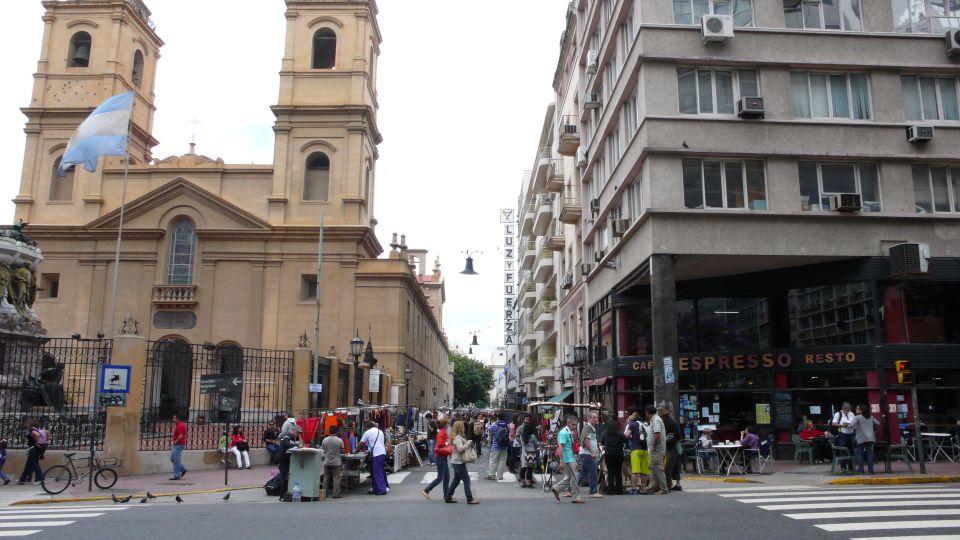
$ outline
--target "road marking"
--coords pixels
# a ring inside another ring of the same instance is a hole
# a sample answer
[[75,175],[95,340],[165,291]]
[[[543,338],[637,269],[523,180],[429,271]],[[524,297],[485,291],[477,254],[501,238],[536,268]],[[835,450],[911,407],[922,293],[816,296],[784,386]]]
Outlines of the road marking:
[[[832,501],[850,501],[850,497],[846,495],[839,495],[837,496],[790,497],[781,498],[741,499],[736,499],[740,502],[749,503],[778,503],[801,502]],[[878,499],[912,499],[919,496],[915,494],[910,495],[890,494],[885,495],[864,495],[856,497],[857,505],[861,500]],[[954,493],[942,494],[937,492],[932,494],[924,494],[923,496],[929,499],[946,499],[958,496]]]
[[22,509],[0,508],[0,515],[5,514],[18,514],[24,512],[50,512],[73,511],[114,511],[125,510],[132,507],[126,506],[111,506],[107,507],[93,506],[86,507],[84,506],[58,506],[36,507],[30,506]]
[[42,514],[34,514],[30,512],[25,512],[21,514],[0,516],[0,523],[4,520],[29,519],[51,519],[74,518],[96,517],[104,515],[104,513],[68,513],[50,514],[46,513]]
[[0,531],[0,537],[21,537],[26,536],[40,532],[43,532],[40,530],[20,530],[16,531]]
[[[856,507],[898,507],[921,506],[960,506],[960,499],[953,499],[949,500],[921,501],[856,501]],[[804,510],[827,509],[837,509],[837,503],[811,503],[809,504],[762,505],[757,507],[762,509],[774,511],[779,510]]]
[[[830,495],[849,494],[888,494],[949,493],[960,494],[960,489],[952,489],[948,488],[936,489],[926,489],[905,488],[901,489],[880,489],[870,490],[848,489],[838,489],[807,491],[803,492],[802,496]],[[792,496],[797,494],[791,491],[744,494],[735,493],[731,494],[720,494],[719,497],[730,498],[736,498],[784,496]]]
[[817,524],[816,527],[831,532],[840,532],[874,530],[909,529],[923,529],[957,527],[960,526],[960,520],[929,520],[925,521],[891,521],[852,523],[838,524]]
[[9,528],[32,527],[53,527],[70,525],[76,522],[74,521],[29,521],[25,522],[12,522],[0,523],[0,528]]
[[[427,472],[421,480],[419,484],[429,484],[437,478],[437,472]],[[478,472],[468,472],[471,482],[474,482],[478,480]],[[453,480],[453,476],[451,473],[450,480],[451,481]]]
[[784,514],[786,517],[798,520],[827,519],[863,518],[876,517],[920,516],[934,515],[935,516],[960,515],[960,509],[910,509],[908,510],[890,510],[868,511],[828,512],[820,512],[793,514]]
[[917,536],[900,536],[892,537],[894,536],[884,537],[861,537],[850,539],[853,540],[955,540],[960,539],[960,535],[919,535]]
[[787,485],[785,486],[767,486],[759,487],[755,486],[747,487],[702,488],[696,489],[690,489],[684,488],[684,492],[693,493],[713,493],[736,492],[771,491],[794,490],[814,490],[818,488],[812,486],[794,485]]

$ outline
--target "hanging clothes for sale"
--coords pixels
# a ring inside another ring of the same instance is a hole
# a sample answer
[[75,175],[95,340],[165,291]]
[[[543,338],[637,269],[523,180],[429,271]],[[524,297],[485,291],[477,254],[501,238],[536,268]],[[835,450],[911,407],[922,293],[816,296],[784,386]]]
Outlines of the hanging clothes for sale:
[[309,417],[305,419],[298,419],[297,424],[301,427],[303,440],[306,445],[312,446],[318,430],[320,426],[320,419],[315,417]]

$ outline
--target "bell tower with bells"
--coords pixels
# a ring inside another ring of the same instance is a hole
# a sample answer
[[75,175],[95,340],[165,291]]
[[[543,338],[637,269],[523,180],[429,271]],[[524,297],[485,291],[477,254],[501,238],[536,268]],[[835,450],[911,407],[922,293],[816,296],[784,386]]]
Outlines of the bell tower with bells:
[[[25,130],[27,135],[20,189],[16,200],[16,219],[38,223],[52,224],[75,219],[79,212],[87,220],[96,219],[104,209],[105,197],[111,198],[107,210],[113,207],[113,197],[103,185],[103,159],[95,174],[78,167],[59,178],[54,172],[72,134],[93,109],[109,97],[129,91],[136,91],[129,144],[131,164],[147,163],[152,159],[151,150],[158,143],[153,137],[155,75],[162,41],[156,33],[147,7],[142,0],[76,0],[68,2],[47,0],[42,3],[46,10],[43,16],[44,32],[30,103],[21,110],[27,118]],[[119,166],[123,158],[107,158],[109,167]]]

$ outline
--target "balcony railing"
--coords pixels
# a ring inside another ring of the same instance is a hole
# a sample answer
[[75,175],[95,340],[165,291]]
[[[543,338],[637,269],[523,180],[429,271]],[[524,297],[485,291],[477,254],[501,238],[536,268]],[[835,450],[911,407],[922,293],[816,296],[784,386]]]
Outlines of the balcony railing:
[[531,313],[528,322],[532,324],[541,316],[545,314],[553,314],[556,304],[555,298],[546,298],[538,303]]
[[153,292],[153,304],[159,307],[176,308],[190,308],[195,307],[198,303],[198,287],[195,285],[155,285]]
[[564,159],[552,159],[547,173],[546,190],[552,192],[560,192],[564,190],[565,174]]

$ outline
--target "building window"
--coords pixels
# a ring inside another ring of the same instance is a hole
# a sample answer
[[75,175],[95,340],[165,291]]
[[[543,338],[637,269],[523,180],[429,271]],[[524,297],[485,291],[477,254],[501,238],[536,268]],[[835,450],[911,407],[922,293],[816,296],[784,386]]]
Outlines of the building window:
[[753,26],[752,0],[673,0],[674,24],[699,24],[704,14],[729,15],[733,16],[735,26],[742,27]]
[[637,97],[635,93],[626,101],[622,107],[622,113],[621,123],[624,127],[624,138],[625,145],[629,143],[637,129],[638,124],[637,103]]
[[49,197],[50,201],[72,201],[75,173],[75,166],[61,173],[58,171],[62,161],[62,157],[58,157],[54,163],[51,175],[51,181]]
[[799,166],[799,176],[801,199],[801,209],[805,211],[831,210],[830,196],[845,193],[859,193],[861,197],[864,212],[881,212],[881,200],[877,165],[872,163],[812,162],[800,161]]
[[621,51],[624,63],[626,61],[631,47],[634,40],[635,32],[633,14],[630,13],[621,27],[620,35]]
[[141,51],[137,50],[134,55],[131,77],[133,85],[138,89],[141,87],[144,69],[144,57]]
[[679,110],[681,114],[736,114],[736,101],[743,97],[760,97],[758,72],[754,70],[716,70],[687,67],[682,67],[678,69]]
[[958,111],[958,101],[957,80],[953,78],[941,78],[913,75],[905,75],[901,77],[904,103],[904,115],[906,120],[960,120],[960,111]]
[[317,301],[317,278],[316,274],[301,274],[300,285],[300,302]]
[[861,120],[868,120],[872,118],[870,86],[867,74],[841,74],[795,72],[791,74],[791,93],[795,118],[851,118]]
[[766,210],[767,204],[763,162],[758,160],[734,161],[683,159],[683,182],[685,207],[690,209],[719,208]]
[[619,132],[619,127],[607,136],[606,146],[607,146],[604,158],[609,158],[608,166],[608,170],[611,174],[619,162],[621,156]]
[[171,285],[184,285],[194,283],[192,278],[196,244],[196,238],[194,224],[188,220],[181,220],[175,224],[171,232],[170,248],[167,281]]
[[312,69],[333,69],[336,64],[337,37],[333,30],[326,28],[321,28],[314,34],[313,41]]
[[627,192],[626,199],[628,212],[627,215],[631,223],[635,223],[643,213],[642,200],[642,176],[638,175],[637,177],[629,187]]
[[369,164],[365,167],[364,188],[363,196],[365,203],[369,206],[370,187],[371,181],[371,168]]
[[892,0],[894,28],[896,32],[907,33],[930,33],[944,34],[948,29],[960,26],[960,4],[955,0]]
[[306,161],[306,168],[304,178],[303,199],[306,201],[328,201],[329,193],[330,161],[327,155],[321,152],[317,152],[310,155]]
[[40,280],[39,289],[40,298],[45,299],[55,299],[59,297],[60,273],[43,273]]
[[787,28],[825,30],[862,31],[861,0],[783,0],[784,15]]
[[614,52],[606,65],[604,75],[605,73],[605,80],[604,89],[606,93],[602,94],[606,99],[613,95],[619,74],[618,69],[618,64],[616,52]]
[[912,166],[914,189],[916,201],[916,209],[917,213],[944,212],[960,212],[960,167],[954,167],[919,165]]
[[92,45],[92,37],[86,32],[81,31],[73,35],[70,42],[67,61],[67,67],[89,67]]

